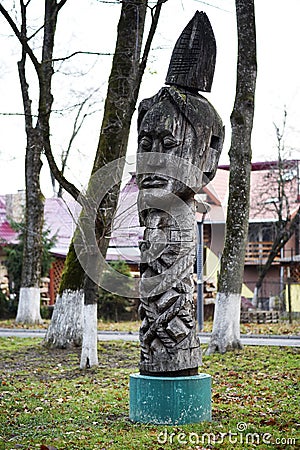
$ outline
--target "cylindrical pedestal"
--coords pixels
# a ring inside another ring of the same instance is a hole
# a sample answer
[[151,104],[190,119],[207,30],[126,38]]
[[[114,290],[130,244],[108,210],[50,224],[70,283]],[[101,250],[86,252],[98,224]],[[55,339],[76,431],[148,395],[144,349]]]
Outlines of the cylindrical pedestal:
[[137,374],[130,374],[130,419],[135,422],[158,424],[173,425],[196,423],[204,421],[211,421],[211,376],[206,374],[201,374],[193,376],[177,377],[156,377]]

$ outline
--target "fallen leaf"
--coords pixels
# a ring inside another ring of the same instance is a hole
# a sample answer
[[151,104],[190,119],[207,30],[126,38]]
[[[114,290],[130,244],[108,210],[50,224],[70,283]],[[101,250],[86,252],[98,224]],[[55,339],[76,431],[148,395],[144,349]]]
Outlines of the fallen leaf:
[[40,450],[59,450],[55,447],[51,446],[46,446],[42,444],[40,448]]

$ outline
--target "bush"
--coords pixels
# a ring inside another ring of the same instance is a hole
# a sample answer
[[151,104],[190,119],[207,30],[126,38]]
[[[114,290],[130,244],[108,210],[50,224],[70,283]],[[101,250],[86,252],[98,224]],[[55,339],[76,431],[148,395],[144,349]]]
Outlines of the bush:
[[[18,300],[21,284],[23,251],[24,245],[24,238],[25,222],[17,223],[12,221],[10,224],[13,229],[19,233],[19,243],[12,245],[5,246],[6,259],[6,263],[9,279],[9,289],[11,294],[15,295],[17,302]],[[50,237],[50,230],[48,229],[43,231],[42,236],[42,249],[41,272],[41,276],[48,276],[51,265],[54,260],[50,253],[51,248],[55,245],[56,240],[56,236]]]
[[[107,291],[101,288],[99,289],[98,308],[98,318],[101,318],[105,320],[113,320],[116,322],[123,319],[128,319],[128,315],[130,314],[134,303],[132,300]],[[126,262],[121,260],[117,260],[119,261],[109,263],[113,269],[126,276],[131,277],[130,269]],[[103,274],[109,281],[110,274]]]
[[50,305],[46,306],[41,306],[41,311],[40,309],[41,314],[41,318],[45,320],[51,320],[53,311],[53,305]]
[[1,290],[0,291],[0,319],[10,319],[15,318],[17,311],[17,300],[15,299],[9,299],[5,296]]

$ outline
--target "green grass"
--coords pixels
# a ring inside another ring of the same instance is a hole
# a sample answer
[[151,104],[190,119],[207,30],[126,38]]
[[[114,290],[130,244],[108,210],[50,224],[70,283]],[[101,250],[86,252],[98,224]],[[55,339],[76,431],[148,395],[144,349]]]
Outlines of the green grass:
[[[129,342],[99,342],[99,368],[85,371],[78,370],[80,349],[66,350],[49,350],[41,346],[39,339],[1,338],[0,343],[1,356],[0,369],[1,399],[0,420],[0,449],[40,449],[42,444],[62,450],[94,450],[186,449],[199,450],[215,448],[238,449],[294,449],[299,448],[299,442],[288,444],[286,440],[299,438],[299,383],[299,349],[272,347],[245,347],[242,352],[204,357],[202,371],[211,375],[213,380],[213,421],[209,423],[170,427],[131,423],[128,418],[128,384],[129,374],[137,371],[139,355],[139,344]],[[212,433],[211,439],[215,438],[217,442],[208,444],[208,436],[203,433]],[[246,430],[239,432],[237,428],[245,426]],[[254,444],[250,442],[253,436]]]

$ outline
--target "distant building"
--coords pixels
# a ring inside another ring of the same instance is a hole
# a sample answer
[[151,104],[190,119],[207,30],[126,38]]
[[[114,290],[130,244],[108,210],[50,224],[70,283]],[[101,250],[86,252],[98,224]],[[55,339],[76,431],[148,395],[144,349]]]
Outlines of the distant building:
[[[266,261],[274,236],[274,225],[278,219],[276,215],[277,170],[278,162],[252,163],[251,184],[251,198],[248,241],[245,260],[244,281],[242,296],[251,299],[260,267]],[[207,294],[207,298],[213,297],[216,287],[220,259],[223,249],[225,233],[226,213],[229,184],[229,166],[220,166],[213,181],[203,188],[201,195],[204,201],[210,204],[211,208],[204,220],[205,265],[204,270],[204,279],[213,294]],[[139,224],[137,205],[138,191],[135,174],[131,173],[131,178],[121,191],[115,220],[106,259],[110,261],[121,259],[128,263],[134,276],[139,275],[139,263],[140,259],[139,242],[143,237],[143,229]],[[54,303],[58,289],[64,263],[80,211],[80,206],[68,194],[62,198],[51,198],[45,200],[45,228],[51,229],[51,236],[56,236],[56,242],[50,253],[56,258],[50,271],[50,284],[49,289],[50,303]],[[283,289],[287,274],[286,267],[290,267],[292,280],[296,283],[300,283],[300,260],[299,241],[300,227],[298,222],[295,233],[285,246],[281,254],[276,257],[267,275],[262,288],[262,296],[266,298],[278,296]],[[6,274],[3,246],[17,242],[17,234],[10,226],[8,216],[20,216],[21,194],[16,199],[11,196],[0,196],[0,277]],[[300,205],[299,170],[299,161],[292,160],[285,173],[286,189],[291,216],[295,215]],[[196,220],[201,221],[201,215],[196,212]]]

